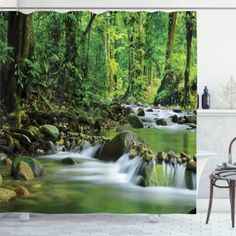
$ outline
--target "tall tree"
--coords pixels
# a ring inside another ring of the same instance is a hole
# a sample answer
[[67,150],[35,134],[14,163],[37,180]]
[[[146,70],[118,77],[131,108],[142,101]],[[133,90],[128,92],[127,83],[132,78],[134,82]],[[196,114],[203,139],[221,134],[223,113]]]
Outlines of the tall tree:
[[12,54],[11,56],[13,60],[7,63],[2,67],[1,74],[1,101],[5,106],[8,112],[15,111],[20,102],[20,93],[21,89],[19,85],[19,80],[20,78],[16,75],[15,71],[16,65],[19,69],[24,63],[25,59],[29,58],[30,54],[30,50],[32,34],[32,14],[27,15],[20,13],[13,12],[9,12],[8,19],[8,29],[7,36],[8,46],[12,48]]
[[144,85],[142,78],[144,74],[144,57],[145,35],[144,25],[145,21],[145,16],[142,12],[138,12],[136,13],[130,13],[131,15],[127,17],[126,17],[125,21],[128,26],[128,48],[129,46],[128,55],[129,62],[128,65],[128,86],[124,96],[126,98],[129,96],[134,96],[139,99],[139,95],[142,93]]
[[94,21],[96,17],[96,14],[92,13],[89,14],[89,19],[86,24],[85,29],[82,29],[81,22],[80,24],[79,33],[78,31],[79,39],[79,45],[80,51],[79,58],[80,66],[82,77],[84,80],[88,79],[89,61],[89,52],[90,36],[90,32]]
[[170,105],[170,96],[166,97],[168,98],[163,99],[159,97],[159,93],[163,92],[170,84],[173,76],[173,74],[171,70],[171,64],[173,48],[174,44],[175,34],[176,23],[177,17],[177,12],[174,12],[169,14],[169,18],[168,35],[166,51],[166,52],[165,73],[160,86],[158,90],[157,98],[156,103],[160,103],[164,105]]
[[184,106],[187,106],[189,102],[190,92],[190,85],[189,81],[190,75],[191,54],[192,41],[194,30],[195,13],[187,11],[186,14],[185,18],[186,24],[186,65],[184,77]]

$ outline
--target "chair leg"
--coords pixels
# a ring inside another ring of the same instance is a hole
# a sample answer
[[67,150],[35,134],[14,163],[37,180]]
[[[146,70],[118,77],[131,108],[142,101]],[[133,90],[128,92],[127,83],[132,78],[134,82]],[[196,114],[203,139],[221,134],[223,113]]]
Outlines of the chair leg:
[[235,219],[235,180],[231,181],[231,202],[232,200],[231,208],[231,212],[232,226],[234,229]]
[[213,183],[213,179],[211,179],[210,182],[210,191],[209,200],[208,211],[206,220],[206,224],[208,224],[210,216],[212,206],[213,198],[213,187],[214,187]]
[[233,186],[232,181],[229,181],[229,193],[230,203],[231,217],[231,222],[233,225],[233,200],[232,202],[233,199],[233,195],[232,197],[233,191],[232,190]]
[[233,195],[232,188],[232,181],[229,181],[229,193],[230,203],[231,217],[231,223],[233,223],[233,203],[232,198],[233,200],[232,193]]

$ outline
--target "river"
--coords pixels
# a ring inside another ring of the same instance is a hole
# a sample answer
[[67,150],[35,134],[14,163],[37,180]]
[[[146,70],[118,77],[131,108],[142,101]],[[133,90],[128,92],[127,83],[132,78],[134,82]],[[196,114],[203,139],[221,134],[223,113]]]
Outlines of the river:
[[[2,206],[0,211],[16,211],[50,213],[157,213],[186,213],[195,208],[196,202],[196,191],[186,187],[184,174],[185,172],[185,166],[181,165],[170,166],[166,164],[156,166],[161,169],[162,181],[156,183],[147,187],[142,187],[135,185],[136,171],[141,162],[139,157],[130,160],[125,153],[116,163],[109,163],[100,161],[92,157],[99,147],[87,144],[81,152],[59,152],[55,154],[38,157],[44,166],[45,174],[43,178],[23,183],[31,192],[31,198],[19,198]],[[161,127],[153,125],[152,128],[134,129],[135,133],[142,137],[155,153],[158,151],[172,151],[179,153],[182,151],[192,155],[196,152],[196,131],[188,130],[182,125],[170,124],[166,127]],[[61,159],[70,157],[77,161],[76,165],[70,166],[61,164]],[[104,132],[103,135],[112,137],[117,133],[114,131]],[[191,180],[195,186],[196,175],[191,175]],[[172,111],[165,111],[164,115]]]

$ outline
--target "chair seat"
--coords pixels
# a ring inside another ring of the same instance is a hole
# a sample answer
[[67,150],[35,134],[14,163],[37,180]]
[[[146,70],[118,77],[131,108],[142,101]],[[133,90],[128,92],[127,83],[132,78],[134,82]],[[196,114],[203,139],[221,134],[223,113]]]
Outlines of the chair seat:
[[229,180],[236,180],[236,170],[216,170],[212,172],[209,177],[210,177],[210,179],[224,180],[228,181],[227,180],[231,181]]
[[[210,216],[211,209],[212,207],[213,195],[213,191],[214,187],[221,188],[227,188],[229,189],[229,193],[231,210],[231,215],[232,227],[234,227],[235,215],[235,195],[236,173],[236,169],[230,169],[232,170],[226,169],[218,168],[210,174],[209,179],[210,177],[210,191],[209,202],[208,211],[207,215],[206,224],[208,224]],[[220,185],[216,184],[217,182],[218,181],[226,181],[227,183],[227,185]]]

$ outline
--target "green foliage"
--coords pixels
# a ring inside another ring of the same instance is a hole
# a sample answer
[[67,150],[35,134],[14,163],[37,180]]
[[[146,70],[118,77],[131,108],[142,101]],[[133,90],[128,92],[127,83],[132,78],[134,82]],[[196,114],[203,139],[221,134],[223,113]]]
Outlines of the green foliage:
[[[185,12],[178,13],[170,72],[165,68],[168,33],[168,26],[169,14],[160,12],[153,13],[139,12],[106,12],[98,15],[94,18],[90,12],[76,12],[63,14],[42,12],[33,14],[33,28],[32,51],[31,56],[20,65],[15,65],[15,73],[18,85],[22,89],[26,88],[33,93],[31,99],[40,98],[38,94],[42,94],[49,102],[55,102],[62,105],[70,104],[76,107],[86,107],[92,112],[96,111],[93,104],[98,103],[102,100],[114,99],[131,103],[138,101],[145,103],[153,103],[154,99],[169,105],[183,105],[184,83],[184,74],[186,63],[186,24]],[[12,48],[8,47],[7,38],[7,14],[2,14],[0,18],[0,66],[12,62],[11,57]],[[194,23],[190,71],[190,86],[196,82],[197,74],[197,64],[196,21],[194,17]],[[167,73],[170,82],[158,95],[156,92],[160,86],[163,78]],[[194,91],[191,90],[189,105],[194,108],[195,100]]]
[[9,62],[12,62],[11,56],[12,48],[8,46],[7,41],[7,18],[5,14],[3,13],[1,13],[0,18],[0,53],[0,66]]

